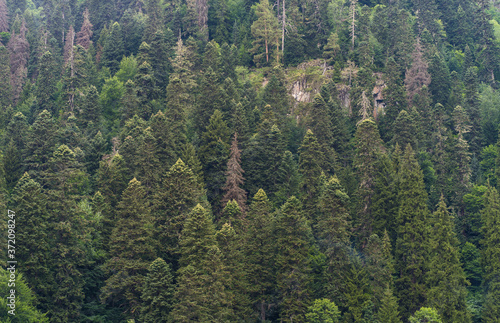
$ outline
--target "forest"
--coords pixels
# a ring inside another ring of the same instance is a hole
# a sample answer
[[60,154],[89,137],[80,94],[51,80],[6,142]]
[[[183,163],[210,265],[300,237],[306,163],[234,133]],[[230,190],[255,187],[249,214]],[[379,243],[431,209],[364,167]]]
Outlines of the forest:
[[57,0],[55,0],[0,0],[0,260],[0,323],[56,322],[147,323],[175,322],[310,323],[499,323],[500,319],[500,0]]

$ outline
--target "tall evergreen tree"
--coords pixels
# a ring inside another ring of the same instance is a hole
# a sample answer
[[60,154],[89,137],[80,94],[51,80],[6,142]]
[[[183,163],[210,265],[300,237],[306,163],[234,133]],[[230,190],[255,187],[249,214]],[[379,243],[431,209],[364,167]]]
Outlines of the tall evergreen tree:
[[109,276],[102,290],[101,300],[105,303],[123,307],[130,317],[139,317],[140,302],[141,292],[150,262],[154,259],[155,253],[151,240],[152,231],[147,228],[151,222],[150,215],[150,208],[146,199],[146,193],[140,182],[134,178],[129,183],[127,189],[123,192],[121,200],[118,206],[118,212],[115,227],[113,228],[109,244],[110,248],[109,253],[111,257],[105,264],[105,269]]
[[483,240],[481,241],[482,249],[482,259],[484,286],[486,290],[485,301],[482,313],[483,322],[494,323],[500,316],[500,263],[498,260],[500,256],[499,241],[500,233],[500,196],[495,188],[489,187],[484,197],[485,207],[482,212],[482,220]]
[[277,248],[276,260],[277,272],[277,286],[280,304],[280,319],[285,322],[303,321],[306,310],[310,302],[310,275],[309,257],[310,241],[312,238],[311,230],[306,219],[302,213],[300,200],[292,196],[283,206],[276,220],[276,229],[275,233]]
[[400,203],[397,221],[397,237],[395,250],[396,272],[400,275],[396,280],[397,295],[400,300],[401,313],[404,319],[408,317],[426,302],[427,288],[425,284],[425,275],[428,270],[429,218],[429,212],[427,206],[427,195],[423,180],[423,175],[412,148],[408,145],[400,161],[399,176],[399,198]]
[[[10,76],[9,53],[7,49],[4,45],[0,43],[0,77],[4,80],[9,80]],[[0,89],[0,105],[3,107],[7,107],[11,103],[12,95],[12,88],[10,82],[6,82]]]
[[238,146],[237,133],[235,133],[231,146],[230,153],[230,157],[228,161],[226,173],[226,183],[223,188],[226,192],[222,199],[222,204],[225,205],[228,201],[233,200],[237,202],[241,210],[245,213],[246,207],[246,193],[242,188],[244,181],[243,173],[244,172],[240,165],[241,163],[241,154]]
[[142,289],[140,315],[141,322],[150,323],[163,323],[170,322],[170,315],[173,305],[173,297],[175,290],[175,288],[171,266],[162,259],[158,258],[152,262],[148,269],[148,273],[144,281],[144,285]]
[[39,61],[38,76],[35,93],[37,100],[38,107],[37,111],[41,111],[46,110],[54,114],[55,114],[54,98],[53,97],[56,90],[55,62],[53,56],[50,51],[46,51],[41,57]]
[[113,75],[115,73],[119,70],[119,65],[123,55],[125,54],[124,50],[123,37],[120,25],[117,21],[112,26],[108,37],[106,37],[102,53],[101,62],[102,66],[108,67]]
[[186,219],[179,241],[181,257],[179,261],[180,265],[177,291],[175,295],[177,302],[174,306],[172,317],[175,322],[196,322],[225,321],[231,316],[232,312],[228,305],[227,293],[225,287],[224,266],[222,262],[222,256],[215,237],[215,229],[207,211],[199,204],[194,208]]
[[273,303],[273,288],[275,281],[275,273],[273,268],[274,258],[274,244],[273,231],[274,219],[271,213],[271,204],[264,191],[261,188],[254,196],[247,215],[247,229],[245,235],[246,250],[245,255],[245,260],[248,277],[248,291],[254,307],[260,320],[264,322],[266,319],[267,307]]

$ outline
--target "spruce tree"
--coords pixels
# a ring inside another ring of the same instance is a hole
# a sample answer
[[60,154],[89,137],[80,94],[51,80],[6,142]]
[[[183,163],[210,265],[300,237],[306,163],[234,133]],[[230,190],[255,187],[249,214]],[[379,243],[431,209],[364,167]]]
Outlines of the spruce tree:
[[321,180],[322,170],[323,172],[322,166],[325,165],[325,157],[320,145],[312,131],[309,128],[306,134],[299,149],[300,157],[299,166],[299,170],[302,176],[301,190],[303,195],[302,197],[304,208],[304,212],[309,220],[316,221],[317,211],[317,203],[320,195],[322,183]]
[[400,275],[396,280],[396,289],[400,303],[401,313],[404,319],[408,317],[424,304],[426,300],[427,288],[425,284],[425,275],[428,270],[429,222],[429,212],[427,206],[427,196],[423,180],[423,175],[412,148],[409,144],[400,160],[399,177],[399,194],[398,198],[400,203],[397,219],[397,237],[395,250],[396,270]]
[[466,287],[468,283],[465,278],[464,272],[460,263],[458,245],[458,240],[454,231],[453,219],[448,212],[443,195],[433,216],[433,227],[431,232],[429,269],[426,278],[429,289],[427,297],[427,304],[435,308],[444,322],[471,322],[465,299],[467,295]]
[[170,261],[174,261],[174,270],[179,256],[179,239],[186,217],[195,205],[202,202],[205,195],[204,191],[201,187],[198,180],[191,170],[190,170],[180,158],[163,177],[153,197],[153,208],[152,213],[154,218],[155,234],[158,243],[157,247],[159,256]]
[[275,283],[275,273],[273,269],[275,241],[273,235],[273,231],[274,219],[271,213],[271,204],[264,191],[261,188],[254,196],[250,205],[246,221],[245,244],[246,242],[245,262],[248,275],[248,291],[254,307],[261,321],[266,321],[267,306],[273,303],[273,287]]
[[499,319],[500,311],[500,279],[500,263],[498,260],[500,256],[499,242],[500,220],[500,198],[496,189],[490,186],[484,197],[485,207],[482,212],[482,220],[483,240],[481,241],[482,249],[482,261],[484,285],[486,292],[484,305],[482,312],[482,316],[483,322],[492,323]]
[[311,230],[303,213],[300,201],[296,197],[291,197],[283,206],[276,220],[276,225],[275,234],[277,251],[276,258],[277,275],[276,280],[279,300],[280,314],[281,320],[285,322],[299,322],[304,320],[304,315],[310,302],[310,275],[309,256],[310,242],[312,238]]
[[121,200],[118,205],[115,228],[113,228],[109,244],[110,248],[109,254],[111,258],[105,262],[104,268],[109,276],[103,288],[101,297],[102,301],[108,304],[120,304],[131,317],[139,317],[141,292],[149,264],[156,257],[151,240],[152,231],[148,228],[151,221],[149,204],[146,199],[146,193],[140,182],[134,178],[129,183],[127,189],[123,192]]
[[375,179],[379,162],[385,152],[378,130],[376,123],[370,119],[366,119],[359,123],[355,134],[356,152],[353,162],[354,166],[359,177],[359,186],[357,192],[359,201],[358,212],[358,218],[356,221],[356,229],[358,233],[360,241],[363,247],[373,230],[372,206],[374,193]]
[[399,315],[398,307],[398,303],[397,299],[393,294],[391,287],[387,285],[384,291],[383,297],[380,301],[381,305],[377,314],[377,318],[379,322],[396,323],[402,323],[401,319]]
[[311,120],[310,121],[310,129],[316,136],[325,156],[324,165],[321,165],[323,170],[333,175],[334,171],[333,168],[336,162],[336,154],[333,148],[334,141],[333,134],[333,127],[331,122],[331,118],[328,107],[321,94],[316,94],[310,113]]
[[170,313],[173,307],[173,296],[175,291],[174,278],[172,272],[171,266],[165,262],[162,258],[158,258],[152,262],[148,269],[148,273],[145,278],[141,296],[140,318],[141,322],[150,323],[165,323],[170,322]]
[[[4,80],[9,80],[10,76],[9,55],[7,48],[2,44],[0,42],[0,78]],[[10,82],[6,82],[0,89],[0,104],[2,107],[7,106],[11,103],[12,95],[12,88]]]
[[39,61],[38,71],[38,75],[35,92],[34,93],[37,99],[38,106],[37,111],[41,111],[46,110],[55,115],[55,111],[54,100],[53,96],[56,90],[56,85],[55,64],[53,56],[51,52],[47,50],[41,57]]
[[238,146],[237,133],[235,133],[231,146],[230,153],[230,157],[228,161],[226,173],[226,183],[223,188],[226,192],[222,199],[222,204],[224,205],[231,200],[235,200],[238,204],[241,210],[244,212],[246,211],[246,192],[242,188],[244,181],[243,173],[244,172],[240,165],[241,163],[241,154]]
[[123,55],[125,54],[124,50],[123,37],[120,25],[117,21],[112,26],[108,37],[106,37],[102,53],[101,62],[102,66],[108,67],[113,75],[115,73],[119,70],[119,65]]
[[86,8],[83,14],[84,19],[80,30],[76,35],[76,44],[81,46],[87,50],[88,50],[90,46],[92,43],[91,39],[93,34],[93,30],[92,29],[93,25],[90,22],[89,15],[90,17],[89,10]]
[[228,305],[229,301],[227,293],[221,252],[217,245],[214,226],[206,209],[205,210],[199,203],[189,214],[185,221],[179,242],[181,258],[179,260],[180,268],[178,272],[178,285],[175,295],[177,302],[174,306],[172,317],[174,322],[196,322],[225,321],[232,316],[232,311]]

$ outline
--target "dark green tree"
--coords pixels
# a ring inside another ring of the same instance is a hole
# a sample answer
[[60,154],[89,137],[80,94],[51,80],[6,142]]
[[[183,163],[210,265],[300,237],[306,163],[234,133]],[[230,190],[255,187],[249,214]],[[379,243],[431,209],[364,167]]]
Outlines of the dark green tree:
[[37,112],[42,112],[45,110],[49,111],[52,114],[56,114],[56,110],[54,97],[56,90],[56,69],[54,59],[52,54],[50,51],[46,51],[41,57],[39,61],[38,72],[38,76],[36,84],[35,95],[37,99]]
[[468,284],[460,262],[458,246],[458,240],[454,231],[453,217],[448,212],[443,195],[433,216],[433,227],[431,232],[429,269],[426,278],[429,289],[427,297],[427,304],[435,308],[444,322],[471,322],[470,315],[467,308],[466,301],[467,292],[466,287]]
[[312,236],[311,230],[305,217],[302,212],[301,204],[299,200],[292,196],[283,206],[276,220],[276,227],[274,235],[276,242],[277,252],[275,261],[277,272],[276,280],[278,293],[281,320],[285,322],[303,321],[311,297],[310,280],[310,272],[309,257],[310,243]]
[[108,37],[106,38],[102,52],[101,61],[100,60],[101,65],[109,68],[112,74],[116,73],[119,69],[120,62],[122,58],[125,53],[124,49],[123,38],[121,27],[118,22],[114,22],[112,26]]
[[150,219],[150,208],[146,199],[146,193],[140,182],[134,178],[129,183],[127,189],[123,192],[121,200],[118,205],[118,209],[115,225],[112,232],[109,244],[110,248],[109,254],[111,258],[105,262],[104,269],[110,275],[102,289],[101,300],[108,304],[122,307],[130,317],[138,317],[141,303],[141,293],[149,265],[156,255],[151,240]]
[[395,249],[396,271],[400,274],[396,281],[397,294],[400,301],[400,307],[403,318],[407,318],[426,302],[427,290],[425,283],[425,275],[428,270],[429,240],[429,212],[427,206],[427,195],[423,180],[423,175],[412,148],[409,144],[400,160],[399,175],[399,210],[397,218],[397,237]]
[[140,315],[141,322],[154,323],[163,323],[170,322],[170,313],[173,307],[173,297],[175,290],[175,288],[171,266],[165,262],[162,258],[158,258],[149,265],[148,273],[144,280],[144,286],[142,287]]

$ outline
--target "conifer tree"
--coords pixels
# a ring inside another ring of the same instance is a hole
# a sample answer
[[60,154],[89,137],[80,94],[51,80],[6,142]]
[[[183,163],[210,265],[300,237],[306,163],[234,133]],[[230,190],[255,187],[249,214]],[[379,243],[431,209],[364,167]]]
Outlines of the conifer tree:
[[84,129],[88,127],[91,128],[96,128],[99,124],[101,113],[101,108],[99,102],[99,94],[95,86],[91,85],[83,89],[83,97],[80,110],[77,114]]
[[9,31],[8,14],[8,9],[6,4],[6,0],[0,0],[0,33],[3,32],[7,32]]
[[405,83],[408,99],[409,104],[412,104],[414,96],[419,93],[424,85],[428,87],[431,81],[431,77],[427,70],[428,69],[428,65],[425,59],[422,45],[419,38],[414,46],[414,50],[412,54],[412,64],[410,69],[406,71]]
[[301,180],[300,174],[299,174],[297,161],[294,158],[293,154],[289,151],[285,151],[282,156],[277,173],[278,177],[278,184],[276,193],[274,195],[274,199],[275,205],[281,205],[285,203],[287,199],[293,196],[298,196],[299,192],[299,187]]
[[244,172],[240,165],[241,163],[241,154],[238,146],[237,133],[235,133],[231,146],[230,153],[230,157],[228,161],[226,173],[226,183],[223,188],[226,192],[222,199],[222,204],[224,205],[231,200],[235,200],[240,208],[244,213],[246,210],[246,193],[242,188],[244,181],[243,173]]
[[417,149],[417,143],[416,132],[415,124],[416,122],[408,112],[402,109],[393,125],[394,135],[392,139],[393,144],[399,144],[400,147],[406,147],[407,143],[411,145],[413,149]]
[[166,103],[167,107],[165,111],[166,116],[167,116],[172,135],[172,145],[177,153],[180,154],[186,142],[186,124],[188,108],[189,94],[185,92],[184,85],[180,79],[176,77],[171,77],[166,90]]
[[400,161],[399,176],[399,198],[400,204],[397,219],[397,237],[395,250],[396,270],[399,274],[396,283],[397,294],[400,301],[401,314],[403,318],[407,318],[425,303],[427,291],[424,278],[428,269],[429,213],[427,206],[427,195],[423,180],[423,175],[412,148],[408,145]]
[[178,240],[183,228],[184,222],[188,214],[196,204],[201,203],[206,192],[201,188],[198,179],[180,158],[163,177],[153,197],[153,208],[152,212],[154,219],[154,224],[157,229],[155,235],[158,242],[158,255],[165,259],[173,260],[177,260],[179,252]]
[[454,231],[453,220],[448,211],[442,195],[438,207],[433,216],[434,223],[430,237],[432,237],[430,244],[430,253],[429,270],[427,274],[427,283],[430,287],[427,298],[427,303],[436,309],[444,322],[470,322],[470,315],[467,309],[465,298],[467,294],[466,288],[467,282],[459,259],[458,240]]
[[339,323],[341,314],[338,308],[335,303],[327,299],[316,299],[312,305],[308,309],[308,311],[305,316],[307,323]]
[[157,140],[152,133],[151,128],[149,127],[145,129],[140,141],[139,148],[135,157],[137,160],[137,166],[136,173],[137,177],[141,179],[141,181],[148,192],[151,192],[158,184],[161,174],[162,169],[157,154]]
[[199,89],[200,93],[198,97],[195,118],[197,132],[200,134],[208,128],[211,116],[214,115],[216,110],[220,111],[222,116],[226,114],[230,111],[224,111],[225,101],[224,92],[221,86],[220,75],[209,66],[202,76],[200,82]]
[[89,11],[87,7],[83,13],[84,20],[80,30],[76,35],[76,44],[81,46],[87,50],[88,50],[90,46],[92,43],[91,39],[93,34],[93,30],[92,29],[93,25],[90,23],[89,14],[90,16]]
[[170,120],[169,120],[164,112],[159,111],[151,117],[150,122],[152,134],[156,140],[155,147],[155,155],[159,163],[157,173],[162,176],[175,162],[178,157],[178,151],[181,151],[172,141],[172,137],[174,137],[173,131],[177,130],[172,129]]
[[105,264],[105,270],[110,276],[102,290],[101,300],[108,304],[120,304],[125,307],[125,311],[132,317],[138,317],[141,302],[140,297],[149,264],[156,256],[151,241],[151,231],[147,226],[151,222],[149,205],[146,199],[146,193],[140,182],[134,178],[129,183],[127,188],[123,193],[118,208],[115,227],[113,228],[109,244],[110,248],[109,253],[111,257]]
[[335,172],[333,168],[336,162],[336,154],[333,148],[334,139],[333,138],[333,128],[331,122],[331,117],[326,103],[321,94],[317,94],[314,99],[310,114],[311,119],[310,126],[311,131],[315,134],[325,156],[325,163],[321,166],[324,171],[331,174]]
[[100,191],[103,195],[107,203],[114,209],[117,205],[123,192],[127,187],[127,185],[131,176],[129,171],[126,166],[123,157],[117,153],[104,160],[100,161],[97,176],[97,185]]
[[209,124],[202,136],[202,144],[200,150],[200,160],[204,169],[204,177],[207,189],[207,196],[213,207],[217,210],[221,207],[221,202],[223,195],[223,188],[225,181],[224,170],[226,166],[229,155],[229,148],[230,132],[220,110],[216,110],[210,118]]
[[[9,80],[10,76],[9,53],[7,49],[4,45],[0,43],[0,78],[4,80]],[[2,107],[7,106],[11,103],[12,95],[12,88],[10,82],[6,82],[0,89],[0,104]]]
[[409,322],[412,323],[442,323],[442,321],[439,316],[435,308],[423,307],[417,311],[409,318]]
[[322,184],[321,180],[322,170],[323,172],[322,166],[325,165],[325,158],[321,147],[312,131],[309,128],[306,134],[299,149],[300,154],[299,169],[302,176],[301,190],[303,194],[302,198],[304,207],[304,212],[309,220],[316,221],[317,208],[317,204],[320,194]]
[[276,220],[276,228],[275,235],[277,247],[276,261],[277,271],[277,286],[280,304],[280,318],[285,322],[303,321],[306,310],[309,305],[311,296],[310,283],[309,249],[312,236],[311,230],[306,219],[302,213],[300,200],[292,196],[283,206]]
[[393,294],[391,287],[387,285],[384,292],[382,299],[380,300],[381,306],[377,314],[377,318],[379,322],[396,323],[402,323],[399,315],[397,298]]
[[[469,124],[469,119],[465,110],[462,107],[458,106],[453,110],[453,120],[455,125],[455,129],[458,135],[454,144],[454,151],[456,162],[456,175],[455,200],[455,204],[461,205],[463,196],[466,194],[471,184],[471,176],[470,161],[471,159],[469,149],[469,145],[465,138],[465,137],[470,131],[471,127]],[[461,216],[464,210],[459,210]],[[446,319],[442,316],[443,320]]]
[[357,221],[357,227],[359,238],[363,247],[366,241],[371,234],[373,229],[373,220],[371,215],[374,192],[374,182],[376,175],[378,163],[382,156],[385,152],[382,143],[377,126],[371,119],[366,119],[358,124],[355,136],[356,148],[356,153],[354,157],[353,163],[359,177],[360,181],[357,194],[359,199],[359,213]]
[[496,189],[489,186],[484,198],[485,207],[482,212],[482,220],[483,240],[481,241],[482,249],[482,260],[484,285],[486,289],[485,302],[483,306],[482,315],[483,322],[492,323],[498,320],[500,313],[500,283],[499,279],[500,275],[500,264],[498,260],[500,256],[499,246],[500,216],[500,198]]
[[47,200],[40,185],[32,179],[26,172],[19,180],[13,192],[12,201],[12,207],[16,210],[25,210],[16,216],[16,225],[24,228],[17,233],[17,237],[21,243],[17,244],[16,259],[21,262],[21,261],[26,265],[21,270],[26,277],[28,285],[32,287],[33,291],[37,296],[40,310],[46,312],[50,303],[54,287],[54,280],[50,270],[50,251],[52,235],[47,227],[49,225],[50,215],[46,208]]
[[113,75],[115,73],[119,70],[119,65],[123,55],[125,54],[124,50],[123,39],[121,28],[118,22],[115,22],[112,26],[108,37],[106,37],[102,53],[101,62],[102,66],[108,67]]
[[41,56],[39,63],[38,72],[38,77],[36,85],[36,89],[34,93],[37,99],[38,111],[46,110],[54,114],[55,112],[54,101],[53,96],[56,89],[56,84],[54,60],[52,53],[48,51]]
[[245,238],[246,247],[245,258],[246,268],[248,276],[248,291],[254,307],[261,321],[266,321],[266,307],[273,302],[272,290],[275,282],[275,275],[273,267],[274,259],[274,250],[273,225],[274,220],[271,211],[271,204],[264,191],[260,189],[253,198],[248,211]]
[[185,164],[190,168],[200,184],[203,188],[205,186],[204,182],[203,169],[193,144],[188,142],[181,147],[181,160],[185,160]]
[[465,89],[464,94],[464,107],[471,122],[470,126],[471,126],[469,133],[466,138],[469,143],[472,152],[479,156],[482,138],[481,119],[478,83],[477,67],[473,66],[468,69],[465,73],[464,78]]
[[180,267],[178,271],[178,285],[175,295],[177,302],[174,306],[172,317],[174,322],[196,322],[225,321],[232,316],[232,311],[228,305],[229,301],[227,293],[221,252],[217,245],[214,226],[206,210],[199,204],[188,214],[179,241],[181,257],[179,261]]
[[24,17],[23,19],[18,34],[13,30],[8,46],[10,53],[10,60],[11,74],[10,81],[12,89],[12,97],[14,102],[17,102],[20,95],[27,76],[27,66],[30,52],[29,43],[26,37],[28,31]]
[[258,18],[251,26],[252,34],[255,39],[252,43],[253,47],[250,52],[254,54],[254,63],[258,66],[268,65],[273,52],[279,41],[279,29],[277,20],[274,16],[268,0],[262,0],[257,4],[255,6],[255,13]]
[[[236,320],[251,316],[251,311],[250,304],[250,299],[248,295],[248,286],[242,243],[243,236],[237,233],[231,224],[228,222],[223,224],[221,229],[216,234],[216,238],[222,255],[222,259],[225,269],[227,280],[227,293],[230,307],[232,310],[233,314],[231,319]],[[241,213],[236,203],[232,201],[235,208]],[[241,233],[241,225],[238,229]],[[237,225],[237,222],[231,221]],[[230,201],[226,207],[230,205]]]
[[175,291],[174,278],[172,272],[171,266],[165,262],[162,258],[158,258],[152,262],[148,269],[148,273],[144,280],[144,286],[142,287],[140,317],[141,322],[150,323],[163,323],[170,322],[170,315],[173,305],[173,296]]

